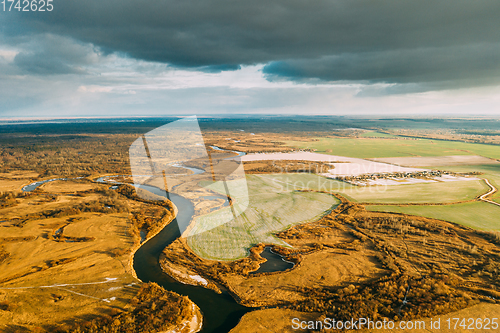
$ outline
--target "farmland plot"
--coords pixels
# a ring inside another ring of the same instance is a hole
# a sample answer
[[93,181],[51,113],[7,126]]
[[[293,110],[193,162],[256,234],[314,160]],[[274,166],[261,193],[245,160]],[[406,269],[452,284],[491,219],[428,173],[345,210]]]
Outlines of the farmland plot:
[[[196,218],[194,227],[187,237],[188,243],[193,250],[200,256],[208,259],[227,260],[235,260],[247,256],[249,248],[258,243],[275,244],[283,246],[289,246],[284,242],[273,235],[293,225],[318,219],[335,207],[340,202],[333,196],[325,193],[303,192],[296,189],[284,189],[276,184],[272,180],[256,175],[247,176],[249,200],[248,208],[244,211],[238,210],[238,197],[233,197],[234,211],[237,217],[224,224],[219,223],[220,219],[224,219],[233,213],[232,207],[226,207],[222,209]],[[213,190],[223,193],[222,188],[213,188]]]
[[421,156],[421,157],[444,156],[469,155],[477,155],[492,159],[500,159],[500,151],[497,146],[485,144],[459,142],[439,140],[406,138],[400,137],[396,139],[370,138],[358,139],[316,138],[316,141],[287,141],[287,146],[303,149],[311,149],[319,153],[325,153],[331,155],[338,155],[357,158],[380,158]]
[[441,182],[388,186],[355,186],[348,183],[312,174],[271,174],[260,176],[265,178],[286,190],[301,190],[308,189],[333,193],[338,193],[350,200],[354,202],[370,203],[374,204],[379,203],[446,203],[471,200],[478,196],[487,192],[490,188],[481,180],[474,180],[447,182]]
[[495,205],[483,202],[471,202],[461,204],[442,206],[367,206],[368,210],[372,211],[393,212],[426,217],[452,222],[475,229],[489,231],[500,231],[500,207]]

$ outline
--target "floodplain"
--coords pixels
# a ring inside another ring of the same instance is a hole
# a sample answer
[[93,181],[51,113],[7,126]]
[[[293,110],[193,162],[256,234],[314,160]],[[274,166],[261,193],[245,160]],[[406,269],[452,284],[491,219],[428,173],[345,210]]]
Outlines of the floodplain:
[[[227,293],[236,306],[261,309],[235,319],[233,332],[252,332],[256,329],[286,331],[291,328],[290,316],[313,320],[327,316],[348,319],[354,315],[401,320],[498,313],[500,294],[499,210],[500,194],[491,189],[500,186],[499,149],[494,137],[476,135],[477,126],[488,128],[493,122],[458,121],[440,123],[446,128],[436,129],[433,121],[285,118],[230,120],[208,119],[201,122],[206,146],[258,155],[255,160],[244,162],[249,199],[247,208],[237,193],[225,200],[221,184],[202,183],[203,196],[193,201],[194,218],[189,232],[164,248],[157,264],[182,285],[190,284]],[[122,330],[131,332],[153,322],[139,318],[153,318],[167,329],[185,328],[192,333],[198,331],[202,315],[187,298],[138,281],[131,266],[134,251],[172,220],[176,210],[169,201],[140,199],[132,186],[95,183],[96,178],[108,175],[129,175],[127,149],[139,136],[163,123],[157,119],[131,125],[127,122],[102,125],[52,125],[0,128],[1,198],[0,331],[60,332]],[[293,265],[284,271],[257,272],[266,259],[260,255],[266,248]],[[379,166],[373,174],[341,175],[325,171],[356,163]],[[68,178],[45,183],[33,192],[23,194],[24,185],[55,178]],[[263,155],[278,154],[303,154],[298,159],[262,160]],[[233,221],[219,225],[216,214],[239,214]],[[359,179],[389,180],[383,185],[360,185]],[[384,174],[391,167],[398,167],[398,173]],[[311,154],[318,158],[311,160],[302,158]],[[210,191],[218,199],[208,199]],[[39,133],[44,127],[49,136]]]
[[[285,230],[296,224],[317,220],[334,208],[340,202],[337,198],[330,194],[307,191],[301,191],[293,188],[285,190],[271,179],[258,175],[249,175],[247,179],[249,198],[249,207],[236,218],[225,224],[212,228],[211,224],[216,223],[222,214],[231,214],[231,207],[225,207],[220,210],[195,218],[195,227],[187,237],[189,246],[200,256],[207,259],[228,260],[234,260],[246,257],[250,248],[254,245],[259,243],[274,244],[284,246],[289,246],[280,239],[274,236],[275,233]],[[217,188],[212,189],[224,194],[222,184]],[[238,201],[237,196],[234,200]]]

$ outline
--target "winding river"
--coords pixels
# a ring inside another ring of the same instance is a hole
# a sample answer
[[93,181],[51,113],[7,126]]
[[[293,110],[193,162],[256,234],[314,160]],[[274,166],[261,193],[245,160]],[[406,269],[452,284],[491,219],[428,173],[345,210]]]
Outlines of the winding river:
[[[226,291],[219,295],[211,290],[202,287],[189,285],[178,282],[163,272],[159,264],[160,255],[164,249],[181,235],[179,230],[178,225],[188,225],[195,213],[193,204],[187,199],[174,193],[169,193],[169,198],[178,209],[178,213],[175,220],[171,221],[162,231],[148,241],[142,244],[140,248],[135,252],[133,266],[138,278],[144,282],[155,282],[166,289],[189,297],[200,309],[203,315],[203,324],[201,332],[206,333],[223,333],[228,332],[237,325],[242,316],[251,309],[237,303]],[[157,187],[142,185],[141,188],[160,196],[165,196],[165,192]],[[204,170],[178,165],[198,174],[204,172]],[[240,156],[245,154],[241,152],[236,152]],[[214,196],[206,199],[215,199],[218,198]],[[218,150],[223,150],[217,147],[211,147]]]
[[[206,333],[226,333],[236,326],[243,315],[252,309],[239,304],[226,292],[219,294],[211,290],[202,287],[189,285],[178,282],[163,272],[159,264],[159,257],[164,249],[181,235],[177,224],[187,225],[194,214],[194,207],[190,200],[173,193],[169,193],[170,199],[178,209],[178,213],[175,219],[168,224],[160,233],[141,245],[134,255],[133,266],[138,278],[144,282],[154,282],[168,290],[187,296],[199,307],[203,315],[203,324],[201,332]],[[30,192],[45,183],[57,180],[66,180],[70,178],[58,178],[32,183],[22,188],[23,192]],[[164,198],[166,192],[156,187],[141,184],[141,188]],[[113,176],[106,176],[96,180],[97,182],[110,183],[116,186],[119,182],[112,180]],[[185,167],[197,174],[205,170]],[[244,153],[236,152],[241,157]],[[217,147],[213,149],[223,150]]]
[[[178,214],[175,220],[171,222],[158,234],[146,242],[142,244],[135,254],[133,266],[138,278],[144,282],[155,282],[166,289],[189,297],[201,310],[203,314],[203,326],[201,332],[205,333],[212,332],[228,332],[236,326],[242,316],[251,309],[238,304],[228,293],[218,294],[211,290],[200,287],[183,284],[178,282],[163,272],[159,264],[159,258],[162,251],[166,247],[181,235],[177,224],[185,225],[189,222],[194,214],[194,206],[190,201],[173,193],[169,193],[170,199],[178,209]],[[141,186],[141,188],[162,196],[163,191],[155,187],[149,186]]]
[[[206,333],[224,333],[228,332],[237,325],[243,315],[253,309],[238,304],[226,291],[220,294],[202,287],[189,285],[178,282],[163,272],[159,264],[160,255],[164,249],[181,235],[177,225],[187,225],[191,220],[195,212],[191,201],[174,193],[169,193],[169,197],[178,210],[177,216],[155,236],[142,244],[134,256],[133,267],[139,279],[144,282],[154,282],[168,290],[187,296],[200,308],[203,315],[203,324],[201,332]],[[268,246],[261,255],[268,260],[256,273],[264,272],[281,271],[293,267],[293,263],[284,261],[280,256],[272,252]],[[57,178],[37,182],[27,185],[21,189],[25,192],[30,192],[45,183],[58,180],[68,180],[72,178]],[[112,179],[120,175],[106,176],[96,179],[97,182],[113,184],[112,188],[122,183]],[[140,188],[165,198],[165,192],[157,187],[145,185],[141,185]],[[204,172],[204,170],[176,165],[191,170],[195,175]],[[220,199],[216,196],[208,196],[203,199]],[[242,157],[245,153],[236,151],[231,151]],[[216,150],[225,150],[217,147],[212,146]],[[226,199],[224,206],[229,204]]]

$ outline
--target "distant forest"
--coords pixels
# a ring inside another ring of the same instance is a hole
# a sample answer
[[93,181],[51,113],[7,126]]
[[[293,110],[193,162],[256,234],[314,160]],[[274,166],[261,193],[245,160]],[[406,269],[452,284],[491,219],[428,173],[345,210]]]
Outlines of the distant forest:
[[[177,116],[167,118],[143,118],[58,120],[53,122],[42,121],[22,122],[0,122],[0,168],[6,172],[17,170],[32,170],[38,172],[42,178],[54,175],[67,176],[87,176],[99,173],[109,173],[130,174],[128,155],[128,148],[138,136],[163,125],[178,119]],[[341,137],[361,135],[359,130],[375,130],[407,136],[496,144],[499,137],[496,133],[500,133],[500,119],[430,118],[418,118],[414,119],[404,118],[352,118],[333,116],[239,116],[235,117],[211,117],[199,118],[200,128],[205,136],[225,134],[234,135],[238,133],[274,133],[293,134],[308,139],[320,136]],[[404,133],[398,133],[398,129],[403,129]],[[476,133],[486,135],[477,137]],[[252,140],[247,144],[254,144]]]

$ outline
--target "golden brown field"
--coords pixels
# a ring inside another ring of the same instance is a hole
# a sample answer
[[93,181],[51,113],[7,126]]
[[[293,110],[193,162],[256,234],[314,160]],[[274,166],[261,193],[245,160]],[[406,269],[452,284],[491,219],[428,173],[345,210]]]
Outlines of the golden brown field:
[[[153,285],[144,285],[135,278],[130,265],[131,254],[140,244],[139,230],[149,237],[173,219],[172,203],[139,199],[132,187],[124,185],[115,191],[91,181],[101,174],[129,174],[127,148],[138,135],[126,134],[91,134],[72,137],[58,146],[61,137],[54,135],[50,140],[29,151],[22,145],[3,149],[1,153],[0,200],[0,331],[75,331],[75,322],[82,331],[97,332],[113,327],[134,330],[127,322],[155,312],[156,304],[161,304],[164,327],[170,327],[193,320],[193,327],[199,325],[200,312],[189,300]],[[289,332],[292,318],[312,321],[326,316],[344,319],[361,316],[402,320],[456,316],[486,316],[498,313],[500,294],[500,242],[498,234],[478,231],[434,219],[398,214],[366,211],[364,207],[339,196],[343,203],[321,220],[295,226],[276,234],[291,248],[274,246],[273,250],[296,265],[285,272],[253,274],[265,260],[260,255],[266,244],[254,244],[248,257],[232,262],[201,259],[193,252],[182,237],[165,249],[162,264],[167,272],[179,280],[217,290],[226,289],[242,304],[252,307],[271,307],[247,313],[233,332]],[[227,149],[249,152],[289,151],[296,148],[285,146],[284,141],[310,141],[312,136],[296,133],[245,133],[234,131],[206,132],[205,143]],[[323,168],[323,164],[298,161],[277,163],[259,161],[247,163],[244,168],[250,173],[269,173],[286,166],[295,171]],[[43,185],[33,193],[23,194],[20,188],[34,181],[52,178],[85,176],[82,180],[54,181]],[[194,204],[199,215],[211,207],[201,201]],[[335,138],[353,134],[337,132]],[[206,285],[193,277],[198,276],[207,281]]]
[[[320,319],[326,316],[344,320],[360,317],[376,318],[388,318],[395,321],[434,317],[464,311],[476,305],[496,306],[500,295],[498,281],[500,252],[498,235],[494,233],[485,233],[441,221],[405,215],[369,212],[362,206],[343,200],[343,204],[330,214],[319,221],[298,225],[278,234],[281,239],[292,245],[293,249],[274,246],[274,250],[296,264],[295,268],[283,272],[252,274],[262,260],[259,254],[264,249],[264,243],[252,248],[250,257],[234,262],[222,262],[200,259],[190,250],[185,242],[178,242],[167,248],[162,265],[169,267],[184,268],[183,275],[200,275],[212,283],[221,285],[228,289],[240,303],[253,307],[263,306],[276,308],[271,317],[262,312],[263,324],[268,320],[269,325],[279,327],[290,325],[290,316],[275,314],[285,309],[301,312],[303,317],[310,318],[311,313],[320,313]],[[248,314],[233,332],[245,332],[261,312]]]
[[[20,187],[30,182],[29,178],[1,181],[5,192],[6,186],[13,187],[12,193],[20,195],[8,199],[9,204],[0,209],[1,230],[0,245],[0,331],[8,332],[27,331],[69,331],[75,325],[102,327],[108,318],[122,317],[140,308],[144,311],[151,311],[143,301],[132,302],[140,290],[142,282],[136,279],[131,267],[132,251],[139,243],[138,230],[143,229],[146,233],[153,233],[171,220],[171,205],[153,204],[138,199],[123,186],[118,193],[108,190],[108,185],[94,183],[87,179],[49,182],[42,185],[32,193],[24,195],[20,194]],[[190,321],[196,313],[190,311],[177,315],[169,312],[170,319],[163,322],[162,327],[172,327],[176,325],[176,318],[182,318],[179,322]],[[191,309],[193,303],[163,290],[160,294],[172,304],[183,301],[181,308]]]

